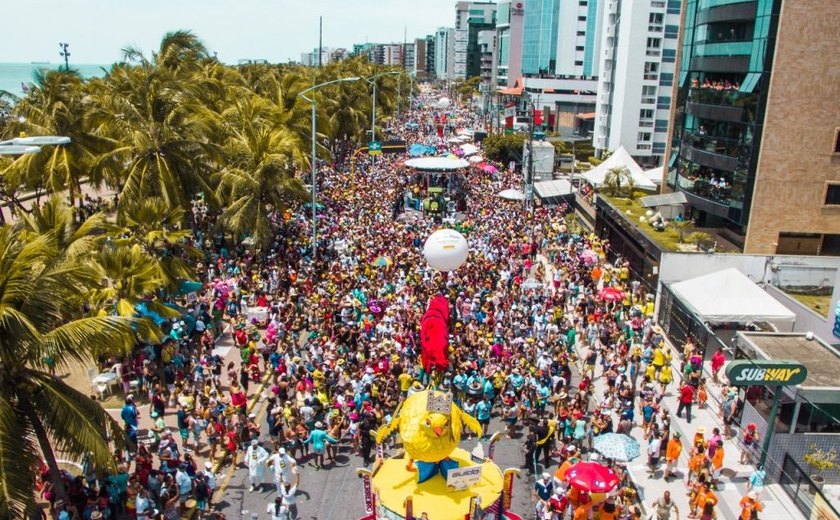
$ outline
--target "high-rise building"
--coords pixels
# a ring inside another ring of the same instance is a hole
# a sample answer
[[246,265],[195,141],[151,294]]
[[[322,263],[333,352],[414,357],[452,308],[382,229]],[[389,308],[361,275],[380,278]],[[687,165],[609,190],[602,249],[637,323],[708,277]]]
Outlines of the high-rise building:
[[523,75],[538,76],[566,76],[582,78],[598,77],[600,43],[605,0],[528,0],[525,4],[521,67]]
[[[319,64],[325,65],[332,62],[339,61],[347,58],[348,54],[347,50],[343,48],[335,48],[323,47],[321,50],[321,63]],[[318,55],[320,50],[316,48],[310,52],[301,54],[301,64],[308,66],[319,66]]]
[[415,54],[416,50],[415,42],[409,43],[407,42],[402,45],[400,61],[400,65],[405,69],[413,73],[414,69],[416,56]]
[[495,69],[495,78],[493,83],[501,87],[513,87],[521,75],[522,44],[523,38],[523,24],[525,0],[502,0],[497,5]]
[[482,51],[479,39],[479,32],[487,30],[494,30],[496,19],[496,4],[492,2],[480,2],[458,1],[456,5],[456,15],[454,33],[453,55],[454,63],[452,74],[452,79],[464,79],[481,75],[482,61]]
[[452,38],[454,31],[452,28],[442,27],[435,32],[434,49],[435,47],[434,62],[434,66],[435,74],[438,79],[445,80],[451,78],[452,65],[453,61],[452,52]]
[[745,253],[840,255],[840,63],[837,34],[840,2],[820,0],[753,0],[734,3],[730,0],[686,0],[676,101],[667,171],[667,186],[686,194],[690,214],[699,226],[720,227],[733,242],[741,241]]
[[413,43],[412,58],[411,62],[407,67],[411,74],[417,77],[425,77],[426,54],[427,50],[426,46],[427,42],[425,38],[417,38]]
[[478,36],[478,44],[480,63],[479,75],[486,91],[489,87],[493,78],[493,72],[494,54],[496,47],[496,30],[487,30],[479,31]]
[[435,35],[427,35],[425,38],[425,60],[424,71],[427,78],[435,78]]
[[613,151],[622,146],[641,164],[653,167],[662,164],[667,143],[673,85],[676,66],[677,41],[680,18],[680,2],[641,0],[607,0],[606,13],[603,21],[601,62],[599,68],[598,94],[594,124],[593,145],[599,155],[606,151]]

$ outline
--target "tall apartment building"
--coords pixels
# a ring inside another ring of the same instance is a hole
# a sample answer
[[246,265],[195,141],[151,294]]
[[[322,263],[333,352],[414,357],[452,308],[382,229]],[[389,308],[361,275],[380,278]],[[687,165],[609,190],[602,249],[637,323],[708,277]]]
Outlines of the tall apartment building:
[[425,38],[425,60],[424,67],[425,77],[429,78],[433,78],[436,76],[435,71],[435,56],[436,52],[435,48],[436,40],[434,35],[427,35]]
[[453,62],[452,49],[454,29],[445,27],[437,28],[434,37],[434,45],[435,49],[434,62],[434,67],[436,78],[443,80],[450,79],[450,75],[452,71]]
[[593,145],[599,155],[606,151],[613,151],[622,146],[641,164],[653,167],[662,164],[667,144],[672,94],[676,66],[677,40],[680,21],[680,0],[607,0],[602,34],[597,101],[594,122]]
[[403,43],[390,43],[388,44],[375,44],[373,54],[373,62],[380,65],[397,66],[402,64],[403,56]]
[[487,30],[479,31],[478,36],[478,50],[480,62],[479,76],[484,87],[485,91],[489,91],[489,87],[493,79],[494,54],[496,50],[496,30]]
[[[521,52],[521,78],[516,87],[528,91],[538,107],[548,107],[556,114],[555,125],[563,133],[584,132],[591,126],[595,108],[602,24],[605,0],[526,0],[524,7]],[[514,72],[508,68],[508,83]]]
[[667,167],[667,187],[685,193],[692,215],[700,225],[726,227],[733,241],[742,240],[745,253],[840,255],[840,62],[837,50],[840,2],[820,0],[685,0],[685,11],[670,152]]
[[495,66],[494,79],[493,83],[499,87],[513,87],[521,76],[521,69],[523,30],[523,21],[525,9],[524,0],[501,0],[497,5]]
[[479,32],[486,30],[494,30],[496,19],[496,4],[492,2],[480,2],[458,1],[456,5],[456,15],[453,39],[453,66],[451,79],[464,79],[481,75],[482,55],[479,39]]
[[413,71],[416,57],[415,53],[416,51],[416,47],[415,42],[410,43],[406,42],[407,43],[402,44],[400,61],[400,65],[405,69],[409,71]]
[[412,57],[411,61],[407,66],[407,70],[413,75],[417,77],[425,77],[426,49],[426,38],[418,38],[411,44],[412,48]]

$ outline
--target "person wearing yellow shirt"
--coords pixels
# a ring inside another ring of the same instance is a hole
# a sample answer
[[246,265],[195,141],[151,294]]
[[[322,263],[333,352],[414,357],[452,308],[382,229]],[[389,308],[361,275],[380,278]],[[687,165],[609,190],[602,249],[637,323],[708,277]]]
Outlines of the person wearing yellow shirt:
[[658,345],[655,348],[653,353],[652,364],[655,368],[656,372],[659,372],[665,363],[665,354],[662,346]]
[[654,364],[650,364],[646,366],[645,371],[645,378],[647,378],[650,382],[654,382],[656,379],[656,370]]
[[407,394],[408,390],[410,389],[413,377],[407,372],[402,372],[398,377],[400,388],[401,393],[404,398]]
[[672,369],[670,364],[665,364],[662,368],[659,374],[659,381],[661,385],[661,393],[665,394],[666,391],[669,384],[672,380]]

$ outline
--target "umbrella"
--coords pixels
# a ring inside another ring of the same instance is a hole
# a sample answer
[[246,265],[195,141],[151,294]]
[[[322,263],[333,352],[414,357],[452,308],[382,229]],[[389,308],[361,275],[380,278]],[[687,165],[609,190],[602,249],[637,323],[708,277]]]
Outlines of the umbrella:
[[599,298],[603,300],[608,301],[614,302],[621,301],[625,298],[625,294],[622,290],[615,287],[604,287],[599,293]]
[[421,144],[412,144],[409,148],[409,152],[408,152],[410,156],[415,157],[421,156],[427,153],[427,147]]
[[498,170],[494,165],[490,164],[486,164],[481,168],[484,172],[492,174],[498,173]]
[[471,157],[470,156],[468,160],[470,163],[477,164],[482,162],[485,160],[480,156],[475,155]]
[[525,200],[526,196],[523,192],[517,189],[507,189],[498,193],[497,196],[501,198],[509,200],[520,201]]
[[580,255],[581,259],[583,259],[586,264],[591,265],[597,262],[599,255],[594,251],[589,249],[585,249]]
[[378,256],[372,263],[373,266],[379,267],[383,267],[392,265],[393,261],[388,257],[386,256]]
[[[317,211],[321,211],[325,209],[325,207],[323,204],[315,202],[315,208]],[[307,209],[311,209],[312,207],[312,202],[308,202],[303,205],[303,208]]]
[[569,468],[566,474],[567,479],[570,485],[582,491],[593,493],[605,493],[610,491],[617,487],[620,481],[616,474],[610,469],[596,462],[582,461]]
[[600,453],[605,457],[614,460],[627,462],[640,456],[640,447],[638,442],[630,436],[624,434],[608,433],[594,437],[594,449]]

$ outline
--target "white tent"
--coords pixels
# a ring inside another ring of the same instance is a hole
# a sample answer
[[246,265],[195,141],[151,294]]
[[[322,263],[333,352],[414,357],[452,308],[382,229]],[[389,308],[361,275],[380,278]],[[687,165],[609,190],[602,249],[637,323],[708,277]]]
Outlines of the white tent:
[[703,320],[709,322],[766,322],[772,324],[781,332],[789,332],[793,330],[795,314],[752,281],[737,268],[729,268],[669,285],[670,289],[686,306]]
[[470,143],[460,145],[460,149],[463,153],[465,157],[478,153],[479,151],[478,147]]
[[650,180],[642,169],[630,155],[622,145],[613,154],[600,164],[582,175],[588,182],[597,188],[603,186],[607,175],[608,171],[614,168],[624,167],[628,169],[636,188],[643,189],[652,190],[656,189],[656,185]]
[[657,185],[661,185],[664,171],[664,166],[660,166],[646,171],[644,173],[646,177]]
[[520,190],[516,189],[507,189],[498,193],[497,196],[506,200],[521,201],[526,199],[526,195]]
[[407,167],[423,171],[454,171],[467,168],[471,165],[468,161],[461,159],[453,159],[445,157],[424,157],[407,160],[404,164]]

